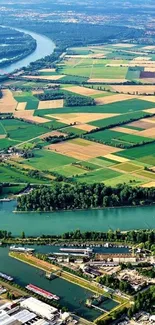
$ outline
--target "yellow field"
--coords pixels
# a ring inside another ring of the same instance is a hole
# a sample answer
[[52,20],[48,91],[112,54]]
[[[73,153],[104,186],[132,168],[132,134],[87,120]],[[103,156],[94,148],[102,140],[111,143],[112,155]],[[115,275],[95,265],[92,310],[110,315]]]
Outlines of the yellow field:
[[63,103],[64,103],[63,99],[58,99],[56,100],[51,100],[43,101],[39,101],[38,109],[47,109],[51,108],[49,109],[61,108],[63,107]]
[[[100,82],[103,83],[101,82],[113,83],[114,81],[114,79],[110,79],[100,78],[91,78],[87,81],[90,83],[97,83],[95,82],[100,83]],[[115,79],[115,82],[122,83],[126,82],[128,80],[124,79]]]
[[155,90],[155,86],[153,85],[112,85],[113,90],[120,92],[127,93],[136,94],[134,93],[142,94],[146,94],[144,93],[150,94],[154,94]]
[[117,162],[127,162],[130,160],[128,159],[123,157],[117,156],[115,156],[111,154],[107,154],[106,156],[105,154],[105,158],[113,160]]
[[97,105],[101,105],[106,104],[113,103],[126,100],[136,98],[137,96],[128,95],[124,94],[117,94],[115,95],[109,96],[97,98],[95,101]]
[[68,141],[60,143],[57,144],[53,144],[46,147],[51,150],[73,158],[81,160],[81,159],[86,160],[100,156],[103,156],[108,155],[115,152],[120,151],[120,148],[116,148],[109,146],[91,142],[92,141],[87,141],[87,145],[84,146],[83,144],[76,144],[75,141]]
[[17,111],[24,111],[26,107],[27,103],[28,102],[22,102],[18,103],[16,110],[17,108]]
[[3,96],[0,100],[0,113],[10,113],[14,112],[17,106],[17,102],[14,98],[12,92],[8,89],[4,90],[2,90]]
[[92,126],[88,124],[81,124],[79,125],[74,126],[72,127],[78,129],[88,132],[92,130],[97,128],[94,126]]
[[34,112],[34,110],[27,110],[23,111],[15,111],[14,113],[14,117],[19,118],[21,118],[27,121],[35,123],[42,123],[49,122],[49,120],[45,118],[37,116],[33,116]]
[[68,124],[73,124],[75,123],[80,124],[84,124],[101,119],[104,119],[118,115],[120,114],[97,113],[77,113],[71,114],[73,113],[69,113],[67,114],[53,114],[55,115],[50,114],[50,116],[48,113],[47,117],[55,118],[59,120],[63,123]]
[[97,94],[101,94],[103,93],[104,95],[104,92],[99,90],[87,88],[86,87],[74,86],[75,87],[64,88],[62,89],[73,92],[74,93],[76,93],[80,95],[88,96]]
[[49,80],[58,80],[64,77],[66,75],[59,75],[45,76],[37,76],[30,75],[26,76],[23,76],[23,78],[30,79],[34,79]]

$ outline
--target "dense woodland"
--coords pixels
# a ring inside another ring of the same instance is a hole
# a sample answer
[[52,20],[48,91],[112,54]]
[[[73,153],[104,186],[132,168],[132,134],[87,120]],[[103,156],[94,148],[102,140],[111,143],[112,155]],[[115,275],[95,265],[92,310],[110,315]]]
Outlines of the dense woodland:
[[17,208],[18,210],[29,211],[29,210],[36,211],[44,211],[61,210],[79,209],[98,208],[124,206],[133,206],[140,205],[151,204],[155,203],[155,188],[149,188],[133,187],[123,184],[121,184],[113,188],[109,186],[105,186],[104,184],[95,184],[91,185],[83,184],[77,184],[73,185],[67,184],[59,183],[54,185],[50,188],[42,187],[35,189],[29,194],[24,196],[18,197],[17,201],[18,205]]
[[0,27],[0,59],[5,59],[3,58],[7,59],[0,62],[0,66],[4,66],[7,64],[8,66],[8,59],[10,64],[11,63],[19,60],[25,57],[36,49],[36,41],[29,35],[18,31],[13,29]]
[[63,99],[64,99],[64,103],[66,107],[85,106],[90,106],[95,105],[95,101],[93,98],[85,96],[73,94],[68,93],[70,92],[64,91],[48,91],[44,93],[36,95],[37,98],[42,101],[50,100]]

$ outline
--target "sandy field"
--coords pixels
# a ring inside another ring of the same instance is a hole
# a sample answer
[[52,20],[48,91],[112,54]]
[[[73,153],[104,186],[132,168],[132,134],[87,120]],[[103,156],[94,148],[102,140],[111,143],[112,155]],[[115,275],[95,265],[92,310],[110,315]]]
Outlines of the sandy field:
[[155,50],[155,46],[146,46],[142,48],[144,49],[142,50]]
[[30,75],[28,76],[23,76],[23,78],[30,79],[34,79],[49,80],[58,80],[66,76],[64,75],[60,75],[46,76],[34,76]]
[[41,69],[37,71],[42,72],[50,72],[48,73],[52,72],[55,72],[55,68],[47,68],[45,69]]
[[117,156],[110,154],[108,154],[104,156],[105,158],[113,160],[117,162],[126,162],[130,160],[128,159],[123,157]]
[[[71,141],[65,142],[50,145],[49,144],[48,149],[52,150],[67,156],[72,157],[76,159],[81,159],[86,160],[90,158],[94,158],[100,156],[104,156],[115,152],[120,151],[120,149],[109,146],[91,142],[92,141],[87,141],[87,145],[85,146],[77,144]],[[86,158],[81,158],[84,157]]]
[[26,107],[27,103],[28,102],[20,102],[22,103],[18,103],[16,110],[17,108],[17,111],[24,111]]
[[38,109],[47,109],[51,108],[49,109],[62,108],[63,106],[63,101],[64,103],[63,99],[58,99],[56,100],[51,100],[43,101],[39,101]]
[[150,109],[144,110],[144,112],[148,113],[155,114],[155,108]]
[[141,56],[134,58],[132,61],[132,62],[137,61],[144,61],[142,60],[147,61],[151,59],[151,58],[152,57]]
[[118,44],[114,44],[111,46],[118,47],[125,47],[123,48],[130,47],[134,47],[135,45],[136,44],[124,43],[116,43]]
[[2,139],[6,138],[7,135],[5,134],[1,135],[0,134],[0,139]]
[[93,83],[101,83],[99,82],[103,83],[101,82],[110,83],[116,82],[119,83],[125,82],[128,80],[124,79],[112,79],[98,78],[92,78],[88,80],[88,82]]
[[82,125],[77,125],[72,127],[74,128],[86,131],[87,132],[88,132],[92,130],[96,129],[96,127],[88,124],[80,124]]
[[42,123],[49,122],[49,120],[48,119],[37,116],[33,116],[34,112],[34,110],[26,110],[24,111],[15,111],[14,113],[14,117],[21,118],[27,121],[35,123],[39,123],[37,124]]
[[[46,116],[52,118],[55,118],[62,121],[60,122],[67,124],[72,124],[76,123],[79,124],[85,124],[94,121],[102,119],[104,119],[115,116],[120,115],[118,114],[99,113],[77,113],[75,114],[70,113],[66,114],[52,114]],[[77,127],[76,125],[75,127]]]
[[147,188],[155,187],[155,181],[153,181],[142,185],[142,187]]
[[33,93],[31,94],[35,95],[39,94],[43,94],[45,92],[42,90],[36,90],[31,92]]
[[101,94],[103,93],[104,95],[104,92],[99,90],[89,88],[85,87],[75,86],[74,87],[70,87],[64,88],[63,89],[71,92],[76,93],[80,95],[89,96],[97,94]]
[[155,67],[146,67],[145,66],[144,71],[151,72],[155,72]]
[[154,127],[141,131],[137,134],[140,136],[142,136],[150,138],[155,138],[155,125]]
[[130,99],[137,98],[137,96],[135,96],[124,94],[117,94],[115,95],[109,96],[97,98],[95,100],[96,104],[99,105],[113,103],[126,100]]
[[[155,117],[150,118],[152,117],[146,119],[142,119],[142,121],[149,123],[151,126],[151,124],[155,124]],[[153,127],[152,125],[151,127]]]
[[0,100],[0,113],[10,113],[14,112],[17,106],[17,102],[14,98],[11,91],[8,89],[4,90],[2,90],[3,96]]
[[[142,96],[138,99],[145,100],[146,101],[155,103],[155,96]],[[154,88],[155,90],[155,85]]]
[[133,94],[135,93],[142,94],[146,93],[151,94],[155,93],[155,86],[153,85],[112,85],[112,87],[115,91],[127,93],[131,93]]
[[40,137],[38,138],[43,139],[50,136],[51,137],[53,137],[57,136],[58,137],[63,135],[64,136],[68,135],[67,134],[62,132],[56,131],[52,131],[47,133],[46,133],[40,136]]
[[137,134],[139,131],[132,129],[120,127],[116,127],[112,129],[112,131],[123,132],[121,133],[130,134]]
[[147,119],[141,119],[143,120],[136,121],[129,124],[127,125],[137,127],[144,129],[147,129],[152,128],[152,123],[148,122]]

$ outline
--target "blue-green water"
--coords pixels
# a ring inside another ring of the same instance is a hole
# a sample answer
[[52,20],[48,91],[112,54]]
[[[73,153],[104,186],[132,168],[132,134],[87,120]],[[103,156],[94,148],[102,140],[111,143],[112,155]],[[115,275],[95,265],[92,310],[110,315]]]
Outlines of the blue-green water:
[[[21,262],[14,259],[8,256],[9,248],[5,247],[5,248],[0,247],[0,271],[10,275],[14,277],[15,282],[25,287],[27,284],[31,283],[40,287],[59,296],[61,305],[68,307],[69,310],[80,315],[80,316],[85,318],[89,320],[93,320],[98,317],[101,313],[99,311],[92,309],[88,309],[85,305],[86,299],[93,294],[88,290],[86,290],[76,285],[62,279],[58,278],[50,281],[45,278],[44,272]],[[104,309],[109,310],[116,306],[117,304],[116,302],[110,299],[105,300]],[[45,246],[43,251],[47,251]],[[40,249],[38,245],[38,251],[40,251],[41,246]]]
[[11,73],[15,70],[17,69],[21,69],[21,68],[29,65],[30,63],[49,55],[52,54],[53,51],[55,47],[55,45],[52,41],[52,40],[45,36],[40,34],[22,29],[17,29],[16,27],[16,30],[23,32],[30,35],[36,40],[37,44],[37,46],[34,52],[29,55],[25,58],[14,63],[8,65],[1,69],[1,74]]
[[141,229],[151,229],[155,228],[155,206],[128,208],[107,209],[101,210],[98,209],[94,210],[88,210],[84,211],[80,210],[74,211],[64,211],[49,213],[18,213],[16,214],[12,212],[16,207],[16,201],[9,202],[0,202],[0,229],[11,231],[13,235],[20,235],[23,230],[27,236],[37,236],[43,234],[61,234],[65,232],[72,231],[79,229],[82,231],[107,231],[110,229],[114,230],[118,229],[122,230]]

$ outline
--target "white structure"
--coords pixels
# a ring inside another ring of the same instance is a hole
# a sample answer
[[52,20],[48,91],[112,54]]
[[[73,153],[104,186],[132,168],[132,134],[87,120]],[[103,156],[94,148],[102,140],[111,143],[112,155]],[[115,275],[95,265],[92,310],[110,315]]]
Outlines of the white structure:
[[33,313],[28,311],[29,310],[23,310],[13,315],[14,316],[9,316],[6,311],[2,310],[4,311],[0,311],[0,325],[10,325],[15,322],[15,324],[17,320],[18,321],[17,324],[19,321],[19,324],[25,324],[25,323],[30,321],[36,317],[36,314]]
[[44,318],[50,320],[54,319],[54,314],[56,314],[57,310],[57,309],[45,303],[44,303],[37,299],[32,297],[30,297],[21,302],[20,304],[22,308],[25,308],[33,312],[39,316]]
[[149,321],[154,323],[155,321],[155,315],[152,315],[149,319]]
[[50,324],[46,321],[42,319],[41,319],[39,320],[38,320],[34,322],[33,321],[33,325],[48,325]]

